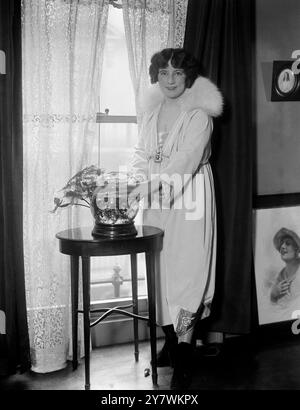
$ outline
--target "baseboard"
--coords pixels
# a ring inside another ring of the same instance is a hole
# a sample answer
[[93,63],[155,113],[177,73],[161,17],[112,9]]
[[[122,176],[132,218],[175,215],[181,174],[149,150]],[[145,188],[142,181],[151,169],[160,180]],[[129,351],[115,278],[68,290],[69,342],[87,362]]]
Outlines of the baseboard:
[[[113,345],[127,343],[134,343],[133,320],[130,318],[119,318],[117,319],[108,320],[100,323],[91,329],[91,338],[93,347],[97,347]],[[138,325],[139,331],[139,341],[150,340],[150,336],[149,327],[146,321],[142,321],[140,320]],[[163,337],[163,334],[160,328],[161,327],[157,327],[157,338]]]

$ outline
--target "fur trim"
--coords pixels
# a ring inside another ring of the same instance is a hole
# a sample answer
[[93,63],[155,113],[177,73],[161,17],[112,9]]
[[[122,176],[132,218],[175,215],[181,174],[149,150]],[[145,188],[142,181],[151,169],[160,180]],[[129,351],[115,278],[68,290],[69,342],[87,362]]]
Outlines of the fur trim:
[[[215,117],[221,115],[223,108],[223,99],[221,93],[218,89],[209,79],[200,76],[195,81],[191,88],[187,88],[184,92],[178,99],[181,105],[183,111],[189,111],[200,108],[209,115]],[[156,83],[147,90],[141,102],[141,112],[148,112],[152,111],[163,101],[164,97],[159,87],[158,83]]]

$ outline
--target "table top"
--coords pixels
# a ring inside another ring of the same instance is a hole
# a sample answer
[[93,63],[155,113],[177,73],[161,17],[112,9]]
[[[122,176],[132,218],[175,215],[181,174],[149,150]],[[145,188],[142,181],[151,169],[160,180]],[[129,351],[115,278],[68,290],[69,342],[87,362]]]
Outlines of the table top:
[[103,256],[108,255],[118,255],[130,253],[135,253],[155,251],[162,249],[164,231],[156,227],[144,225],[139,226],[135,225],[137,231],[136,235],[132,236],[116,237],[112,238],[108,237],[94,237],[92,234],[93,227],[81,227],[65,230],[58,233],[56,235],[60,242],[60,252],[71,255]]
[[96,242],[119,241],[134,241],[138,240],[142,238],[149,238],[159,236],[163,236],[163,231],[157,227],[144,225],[138,226],[134,225],[137,231],[137,235],[121,237],[109,238],[111,237],[93,237],[92,232],[93,227],[81,227],[70,229],[65,230],[60,232],[55,235],[59,239],[78,242],[78,241],[91,242]]

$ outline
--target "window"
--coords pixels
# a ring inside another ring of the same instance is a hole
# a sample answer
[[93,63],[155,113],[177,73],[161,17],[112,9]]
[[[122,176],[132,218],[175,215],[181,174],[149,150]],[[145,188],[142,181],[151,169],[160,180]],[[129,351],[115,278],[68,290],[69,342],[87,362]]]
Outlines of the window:
[[[105,44],[101,86],[99,93],[99,112],[96,119],[99,124],[98,135],[98,145],[94,148],[97,152],[98,158],[98,165],[108,171],[117,171],[129,162],[137,137],[136,111],[134,93],[130,76],[122,11],[121,9],[110,6],[109,10],[107,31]],[[122,256],[91,259],[91,302],[98,302],[115,298],[128,298],[131,294],[130,255]],[[146,295],[144,255],[138,255],[138,273],[139,281],[138,292],[139,296]],[[139,212],[135,223],[141,223],[141,216]]]

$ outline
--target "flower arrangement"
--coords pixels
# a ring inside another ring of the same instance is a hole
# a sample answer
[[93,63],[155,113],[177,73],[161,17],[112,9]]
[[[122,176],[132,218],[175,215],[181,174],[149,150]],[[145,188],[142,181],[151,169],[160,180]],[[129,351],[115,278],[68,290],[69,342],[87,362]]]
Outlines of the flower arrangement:
[[105,174],[105,170],[92,165],[85,168],[75,174],[59,192],[58,190],[58,195],[55,195],[54,200],[55,208],[50,212],[55,213],[58,208],[63,208],[69,206],[75,205],[82,206],[90,208],[92,198],[95,190],[99,184],[99,179]]
[[94,228],[92,232],[92,236],[106,236],[110,237],[136,235],[137,231],[134,226],[134,219],[139,209],[139,205],[140,197],[139,193],[133,193],[134,189],[140,184],[140,178],[131,173],[117,172],[104,172],[106,171],[93,165],[83,169],[74,175],[58,193],[54,198],[55,208],[50,212],[55,213],[58,208],[63,208],[74,205],[84,206],[90,209],[95,221]]
[[92,165],[83,169],[75,174],[59,192],[55,195],[54,200],[55,208],[50,212],[55,213],[58,208],[63,208],[74,205],[82,206],[90,208],[96,220],[103,223],[126,223],[127,219],[131,219],[136,215],[139,198],[129,203],[129,192],[138,185],[139,181],[132,173],[106,172],[101,168]]

